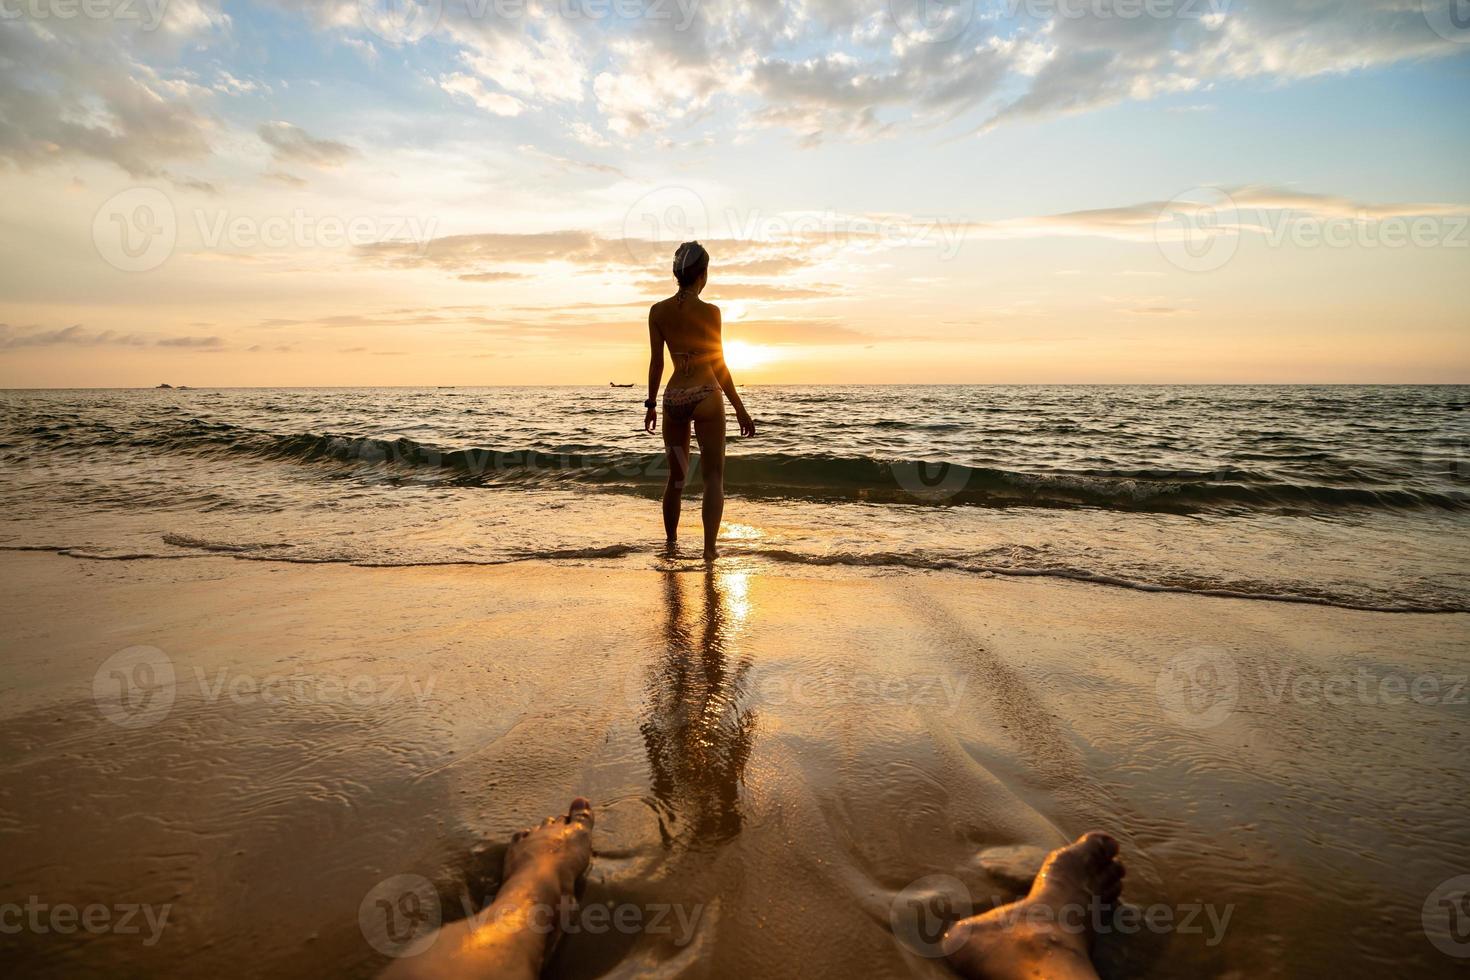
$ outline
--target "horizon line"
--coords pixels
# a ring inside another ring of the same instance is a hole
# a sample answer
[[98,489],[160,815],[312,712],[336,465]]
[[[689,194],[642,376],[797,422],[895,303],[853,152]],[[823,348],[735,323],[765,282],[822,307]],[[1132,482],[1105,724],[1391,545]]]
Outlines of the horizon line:
[[[736,387],[890,387],[901,388],[924,387],[1288,387],[1470,387],[1470,380],[1429,382],[1355,381],[1322,382],[1240,381],[1067,382],[1026,381],[1022,382],[736,382]],[[53,391],[186,391],[417,389],[438,390],[515,388],[584,388],[605,389],[613,386],[609,383],[515,383],[438,385],[434,384],[280,385],[172,385],[166,388],[155,385],[141,386],[88,385],[0,387],[0,392]],[[643,390],[643,385],[634,382],[633,390]]]

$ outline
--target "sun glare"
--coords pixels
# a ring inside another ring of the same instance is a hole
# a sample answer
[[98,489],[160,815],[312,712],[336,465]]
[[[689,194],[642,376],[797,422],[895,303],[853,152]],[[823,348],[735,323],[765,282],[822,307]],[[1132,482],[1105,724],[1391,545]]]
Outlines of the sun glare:
[[776,355],[771,348],[752,344],[742,341],[726,341],[723,346],[725,362],[733,370],[749,369],[758,367],[773,359]]

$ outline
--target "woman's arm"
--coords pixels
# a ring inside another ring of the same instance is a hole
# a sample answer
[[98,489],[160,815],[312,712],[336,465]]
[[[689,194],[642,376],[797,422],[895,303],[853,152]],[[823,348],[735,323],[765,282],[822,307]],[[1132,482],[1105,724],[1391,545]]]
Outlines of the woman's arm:
[[[650,361],[648,377],[648,402],[655,404],[664,368],[663,349],[663,338],[654,323],[652,307],[649,316]],[[654,433],[657,423],[657,410],[650,404],[646,408],[644,428],[647,432]]]
[[712,367],[717,381],[736,413],[741,436],[755,436],[755,423],[745,408],[733,381],[732,376],[724,360],[721,316],[718,307],[713,307],[715,312],[716,328],[722,340],[718,356]]

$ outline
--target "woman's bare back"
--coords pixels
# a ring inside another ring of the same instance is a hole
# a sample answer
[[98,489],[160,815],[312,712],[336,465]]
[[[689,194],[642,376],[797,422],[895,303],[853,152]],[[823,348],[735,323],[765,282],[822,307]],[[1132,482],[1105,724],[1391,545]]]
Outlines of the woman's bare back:
[[686,294],[669,298],[654,304],[650,311],[650,323],[658,332],[670,352],[673,363],[673,373],[668,382],[671,387],[691,387],[697,385],[718,383],[713,369],[721,350],[721,321],[718,307]]

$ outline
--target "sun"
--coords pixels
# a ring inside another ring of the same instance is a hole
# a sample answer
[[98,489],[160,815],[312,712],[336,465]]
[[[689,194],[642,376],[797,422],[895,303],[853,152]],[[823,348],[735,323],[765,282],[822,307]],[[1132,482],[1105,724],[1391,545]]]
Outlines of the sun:
[[771,348],[738,340],[725,342],[723,346],[725,363],[733,370],[752,369],[760,366],[775,358],[776,354]]

